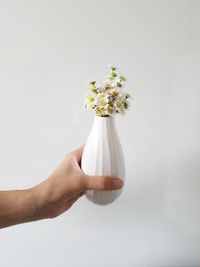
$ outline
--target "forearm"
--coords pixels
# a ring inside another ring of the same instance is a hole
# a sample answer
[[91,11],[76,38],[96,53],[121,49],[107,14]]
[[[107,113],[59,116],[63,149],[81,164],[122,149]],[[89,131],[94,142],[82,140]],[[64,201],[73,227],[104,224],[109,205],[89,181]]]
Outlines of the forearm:
[[36,219],[37,207],[37,198],[33,189],[28,189],[26,190],[20,190],[4,191],[0,191],[0,228],[1,228],[21,223],[28,222],[32,221]]

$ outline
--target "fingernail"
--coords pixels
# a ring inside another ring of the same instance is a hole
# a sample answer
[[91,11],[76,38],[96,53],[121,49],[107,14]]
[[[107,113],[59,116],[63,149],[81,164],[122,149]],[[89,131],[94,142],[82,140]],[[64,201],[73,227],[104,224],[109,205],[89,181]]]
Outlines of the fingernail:
[[113,185],[114,189],[119,189],[124,186],[122,185],[124,184],[122,180],[117,178],[113,181]]

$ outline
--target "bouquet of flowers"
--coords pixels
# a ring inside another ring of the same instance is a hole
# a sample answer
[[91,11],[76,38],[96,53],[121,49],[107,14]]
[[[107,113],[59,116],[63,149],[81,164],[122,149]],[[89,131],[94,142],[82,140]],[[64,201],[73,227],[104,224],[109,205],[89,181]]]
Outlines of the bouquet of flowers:
[[117,113],[123,113],[127,110],[129,106],[129,102],[130,94],[125,92],[124,92],[123,88],[126,81],[125,77],[117,72],[117,68],[113,66],[111,66],[110,70],[110,74],[109,74],[105,83],[101,86],[97,86],[95,81],[90,82],[85,101],[85,108],[88,109],[93,109],[98,116],[103,117],[109,117],[113,116]]

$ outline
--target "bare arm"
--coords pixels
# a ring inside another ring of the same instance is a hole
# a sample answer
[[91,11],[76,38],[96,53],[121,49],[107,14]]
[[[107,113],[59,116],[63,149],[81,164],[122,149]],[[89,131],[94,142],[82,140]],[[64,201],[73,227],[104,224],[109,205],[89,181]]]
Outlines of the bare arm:
[[68,210],[78,198],[82,196],[87,189],[108,190],[113,190],[121,188],[123,186],[123,182],[116,177],[104,176],[88,176],[83,173],[79,167],[83,148],[82,147],[69,153],[57,168],[50,176],[50,177],[38,185],[30,189],[22,190],[0,191],[0,228],[22,223],[34,221],[49,218],[53,218]]

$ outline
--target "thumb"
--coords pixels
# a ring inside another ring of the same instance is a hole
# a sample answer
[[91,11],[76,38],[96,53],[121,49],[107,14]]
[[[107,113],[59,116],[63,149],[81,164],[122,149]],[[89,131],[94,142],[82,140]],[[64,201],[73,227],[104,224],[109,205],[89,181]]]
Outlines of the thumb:
[[94,176],[86,175],[85,178],[85,185],[86,189],[99,190],[115,190],[119,189],[123,187],[123,181],[117,177],[113,176]]

